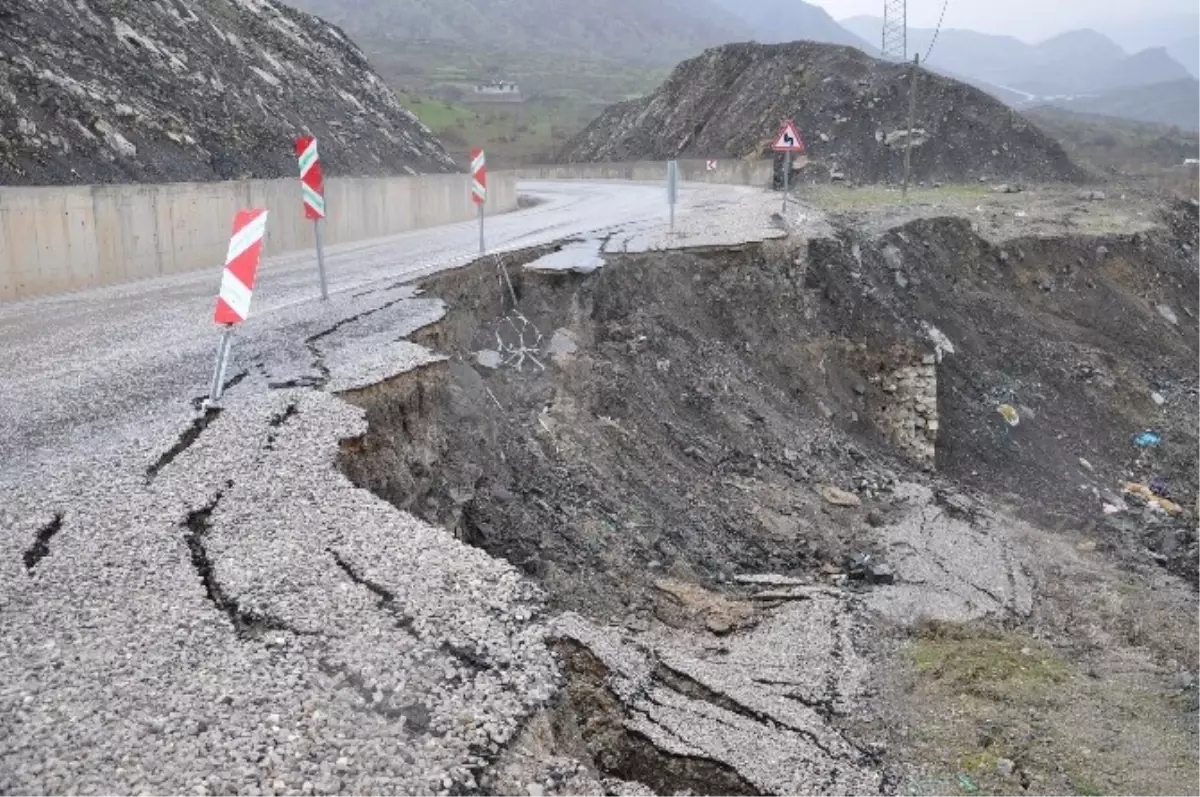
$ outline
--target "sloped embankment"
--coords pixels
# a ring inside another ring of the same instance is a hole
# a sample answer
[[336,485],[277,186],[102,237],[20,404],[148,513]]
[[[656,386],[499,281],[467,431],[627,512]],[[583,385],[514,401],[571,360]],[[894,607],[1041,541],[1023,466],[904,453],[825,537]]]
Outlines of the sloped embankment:
[[[1177,624],[1187,587],[1159,567],[1194,582],[1197,329],[1194,208],[1177,207],[1150,233],[988,242],[955,218],[915,221],[870,238],[850,230],[808,242],[807,257],[790,242],[642,255],[612,255],[592,274],[522,271],[540,252],[507,259],[511,292],[492,259],[428,280],[424,288],[448,303],[448,315],[415,338],[451,358],[349,399],[366,408],[369,432],[343,444],[342,466],[355,483],[509,561],[542,585],[559,620],[556,645],[567,681],[557,705],[531,723],[524,741],[539,786],[560,791],[583,781],[612,793],[683,788],[724,793],[836,793],[899,790],[913,741],[902,735],[880,746],[905,689],[879,673],[897,665],[889,622],[908,628],[921,618],[1003,625],[1007,637],[973,627],[916,642],[916,655],[933,659],[993,647],[1045,656],[1055,695],[1072,695],[1072,706],[1041,702],[1017,719],[1027,749],[996,783],[1054,791],[1075,788],[1085,764],[1054,768],[1083,738],[1069,731],[1083,720],[1115,759],[1144,762],[1111,775],[1112,788],[1134,788],[1154,768],[1156,783],[1176,783],[1181,759],[1146,757],[1121,735],[1124,687],[1133,672],[1167,752],[1185,748],[1188,707],[1161,695],[1161,667],[1197,666],[1185,635],[1132,633],[1110,609],[1129,597],[1112,586],[1121,577],[1143,598],[1138,613]],[[1184,505],[1176,516],[1122,492],[1126,482],[1153,483]],[[1110,570],[1045,553],[1068,539],[1126,570]],[[928,705],[953,710],[945,668],[924,679]],[[521,789],[520,765],[496,763],[484,788]],[[1056,584],[1066,573],[1086,577],[1105,608]],[[1149,428],[1161,437],[1158,447],[1137,448],[1130,437]],[[1003,708],[1011,696],[998,687],[987,693]],[[1053,639],[1050,652],[1027,640]]]

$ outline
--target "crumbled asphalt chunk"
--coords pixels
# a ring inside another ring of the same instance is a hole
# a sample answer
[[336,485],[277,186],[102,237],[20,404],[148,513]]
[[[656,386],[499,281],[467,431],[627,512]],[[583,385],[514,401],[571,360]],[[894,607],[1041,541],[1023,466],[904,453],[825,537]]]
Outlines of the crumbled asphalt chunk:
[[398,626],[406,630],[411,630],[413,625],[413,619],[403,613],[402,609],[397,605],[395,594],[384,587],[365,578],[356,571],[353,566],[335,551],[330,549],[330,553],[338,567],[355,583],[360,585],[379,597],[379,607],[393,613],[397,619]]
[[[188,529],[184,536],[196,572],[204,586],[207,597],[216,609],[226,614],[240,636],[256,637],[267,631],[291,630],[284,624],[274,619],[241,610],[236,600],[228,595],[220,584],[205,546],[205,538],[210,530],[210,517],[219,504],[224,493],[219,491],[207,505],[188,513],[183,525]],[[229,482],[227,488],[233,485]]]

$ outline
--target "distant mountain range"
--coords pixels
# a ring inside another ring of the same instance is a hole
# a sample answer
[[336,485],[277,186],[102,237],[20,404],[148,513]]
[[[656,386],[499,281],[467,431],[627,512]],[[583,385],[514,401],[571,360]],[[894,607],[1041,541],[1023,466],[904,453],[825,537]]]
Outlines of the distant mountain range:
[[[1193,74],[1163,47],[1147,48],[1130,55],[1109,37],[1090,29],[1070,31],[1036,44],[1028,44],[1012,37],[951,28],[939,31],[927,66],[932,69],[1040,99],[1164,83],[1189,77]],[[875,17],[860,16],[841,21],[843,26],[869,41],[878,40],[881,20]],[[908,28],[908,52],[926,57],[935,36],[933,29]],[[1180,52],[1187,44],[1180,42]]]
[[[925,67],[972,84],[1018,109],[1047,105],[1082,113],[1117,117],[1196,130],[1200,113],[1200,85],[1193,75],[1200,70],[1200,38],[1181,39],[1170,48],[1152,47],[1130,54],[1108,37],[1092,29],[1067,32],[1033,45],[1015,38],[958,29],[944,29],[937,33],[931,29],[909,28],[908,35],[909,54],[931,55]],[[840,23],[864,39],[877,40],[881,19],[862,16],[844,20]]]
[[424,40],[445,41],[484,51],[529,52],[574,55],[590,60],[606,59],[628,64],[668,65],[726,41],[751,37],[746,25],[710,0],[503,0],[283,0],[289,4],[334,22],[369,50],[377,50],[383,45],[396,49],[405,41]]
[[1200,77],[1200,54],[1197,49],[1200,38],[1195,34],[1200,27],[1200,13],[1193,11],[1189,13],[1155,14],[1138,13],[1136,6],[1130,6],[1130,18],[1114,17],[1107,15],[1094,26],[1130,53],[1153,47],[1166,46],[1171,56],[1191,72],[1193,76]]

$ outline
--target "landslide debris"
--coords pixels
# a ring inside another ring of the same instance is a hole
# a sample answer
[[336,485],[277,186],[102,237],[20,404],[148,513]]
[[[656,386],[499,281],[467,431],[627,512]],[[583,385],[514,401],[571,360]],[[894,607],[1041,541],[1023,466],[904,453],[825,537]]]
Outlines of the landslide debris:
[[[713,158],[757,158],[770,154],[770,144],[784,117],[795,119],[813,162],[803,174],[839,173],[850,180],[865,183],[897,181],[902,175],[908,116],[910,66],[877,60],[852,47],[806,42],[773,45],[735,44],[714,48],[680,64],[650,96],[613,105],[561,149],[560,162],[614,161],[682,157]],[[962,182],[982,177],[1034,181],[1080,181],[1086,176],[1057,143],[1022,116],[973,86],[922,70],[919,81],[917,116],[911,158],[914,179]]]
[[[366,407],[369,432],[344,450],[343,465],[353,482],[426,519],[455,530],[460,538],[506,559],[547,587],[551,607],[612,619],[636,618],[738,625],[737,612],[691,611],[692,597],[672,587],[670,580],[721,584],[744,572],[807,573],[845,558],[864,515],[828,505],[816,489],[826,484],[860,492],[886,489],[888,455],[872,464],[842,429],[830,428],[824,412],[842,413],[848,426],[883,439],[867,418],[867,402],[856,394],[858,348],[813,333],[799,308],[807,301],[802,268],[787,249],[754,243],[742,251],[618,256],[588,276],[509,269],[521,317],[498,289],[494,264],[489,262],[428,280],[424,287],[452,307],[448,316],[413,339],[452,358],[397,377],[383,390],[346,397]],[[533,351],[517,371],[510,353],[525,345]],[[836,526],[825,522],[829,511],[839,512]]]
[[189,181],[295,176],[294,136],[306,130],[319,137],[322,160],[328,172],[341,175],[375,175],[455,171],[455,165],[432,133],[398,102],[354,43],[333,25],[272,0],[220,0],[136,2],[113,0],[6,0],[0,4],[0,183],[17,185]]
[[[962,783],[1057,793],[1086,783],[1121,792],[1149,784],[1169,792],[1195,772],[1195,505],[1175,516],[1121,491],[1127,479],[1154,483],[1180,498],[1195,494],[1197,344],[1196,207],[1177,203],[1101,232],[990,239],[955,215],[904,219],[872,231],[837,215],[813,238],[645,254],[604,252],[605,266],[587,273],[539,270],[545,248],[431,277],[422,288],[447,303],[448,314],[413,339],[448,358],[342,396],[366,411],[367,433],[343,442],[339,465],[354,483],[516,566],[545,590],[563,689],[481,776],[480,785],[504,793],[944,793]],[[1145,733],[1162,755],[1122,731],[1135,701],[1146,699]],[[1160,442],[1146,451],[1130,438],[1150,427]],[[1083,747],[1129,766],[1098,768]],[[954,624],[938,636],[921,631],[923,621]]]

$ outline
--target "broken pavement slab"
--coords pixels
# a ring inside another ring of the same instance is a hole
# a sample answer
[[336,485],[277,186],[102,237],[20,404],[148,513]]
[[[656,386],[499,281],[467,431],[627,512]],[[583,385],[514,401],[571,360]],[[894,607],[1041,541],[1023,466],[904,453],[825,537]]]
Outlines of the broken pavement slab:
[[[5,383],[0,464],[0,625],[0,728],[24,744],[0,754],[0,781],[14,791],[304,792],[433,793],[468,788],[483,765],[555,691],[553,663],[545,646],[540,591],[508,564],[352,485],[336,465],[340,455],[364,430],[363,412],[329,391],[387,390],[396,373],[442,361],[444,356],[399,338],[443,316],[444,305],[398,283],[473,259],[474,237],[452,226],[328,249],[331,301],[316,303],[309,252],[267,260],[256,291],[255,310],[235,339],[230,384],[219,412],[196,414],[212,369],[211,275],[189,274],[0,307],[0,363],[22,377]],[[551,185],[541,206],[492,220],[491,235],[502,246],[518,246],[644,219],[661,194],[642,186],[564,184]],[[690,202],[724,191],[718,188],[683,191],[682,219]],[[65,352],[87,365],[64,382]]]
[[572,613],[556,619],[551,634],[580,644],[600,661],[609,674],[605,682],[624,710],[624,727],[650,741],[665,758],[698,758],[716,762],[762,793],[786,794],[878,793],[882,776],[870,757],[837,727],[837,722],[862,696],[866,663],[856,655],[853,640],[856,629],[847,598],[828,596],[785,607],[751,631],[725,638],[722,654],[713,657],[694,636],[668,630],[638,635],[636,647],[619,630],[600,628]]

